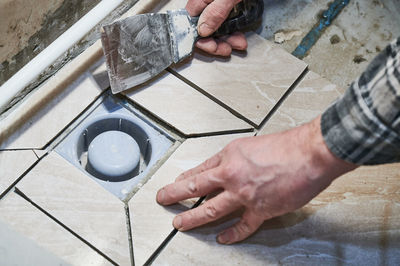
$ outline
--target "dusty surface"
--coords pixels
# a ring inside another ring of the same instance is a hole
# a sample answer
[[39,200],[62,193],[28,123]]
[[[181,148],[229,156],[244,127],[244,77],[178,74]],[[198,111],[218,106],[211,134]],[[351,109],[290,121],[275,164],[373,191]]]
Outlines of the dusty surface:
[[[373,58],[393,39],[400,36],[400,5],[398,0],[352,0],[343,10],[330,27],[323,33],[321,37],[303,60],[309,65],[309,69],[323,76],[341,87],[347,88],[350,83],[359,76]],[[257,30],[264,38],[274,41],[274,34],[280,31],[287,31],[302,30],[302,36],[297,36],[279,45],[289,52],[293,52],[302,39],[320,19],[322,11],[327,9],[331,1],[323,0],[292,0],[276,1],[264,0],[265,10],[262,26]]]
[[50,0],[28,1],[19,0],[15,1],[9,0],[0,0],[0,85],[3,83],[22,67],[39,53],[100,1],[98,0],[86,0],[82,1],[74,0]]
[[46,18],[45,14],[52,13],[62,4],[63,0],[40,0],[36,1],[12,0],[0,0],[0,62],[9,61],[16,54],[26,46],[28,46],[29,38],[40,29],[42,24]]

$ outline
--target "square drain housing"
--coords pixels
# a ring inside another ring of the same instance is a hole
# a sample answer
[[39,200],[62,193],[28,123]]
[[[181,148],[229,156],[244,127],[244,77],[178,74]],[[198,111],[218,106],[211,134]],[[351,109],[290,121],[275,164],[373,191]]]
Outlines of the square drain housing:
[[53,149],[63,157],[120,199],[124,201],[128,199],[136,188],[143,184],[151,169],[167,152],[171,148],[175,141],[173,137],[156,125],[139,111],[129,105],[129,111],[122,101],[110,95],[105,95],[96,102],[82,117],[84,117],[74,129]]

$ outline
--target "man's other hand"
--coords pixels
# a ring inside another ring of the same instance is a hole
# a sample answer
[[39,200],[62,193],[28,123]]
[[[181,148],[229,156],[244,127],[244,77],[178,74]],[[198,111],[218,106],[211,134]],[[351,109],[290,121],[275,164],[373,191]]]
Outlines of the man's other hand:
[[163,205],[169,205],[185,199],[203,196],[216,192],[221,192],[196,208],[182,213],[176,216],[173,221],[174,227],[181,231],[186,231],[218,219],[240,208],[244,208],[244,212],[240,221],[230,228],[219,234],[217,238],[218,243],[230,244],[243,240],[256,231],[264,221],[297,209],[303,206],[324,189],[337,177],[357,167],[334,156],[328,149],[322,137],[320,126],[320,116],[308,124],[280,133],[268,135],[238,139],[230,143],[221,151],[200,165],[181,174],[174,183],[168,185],[158,191],[157,202]]

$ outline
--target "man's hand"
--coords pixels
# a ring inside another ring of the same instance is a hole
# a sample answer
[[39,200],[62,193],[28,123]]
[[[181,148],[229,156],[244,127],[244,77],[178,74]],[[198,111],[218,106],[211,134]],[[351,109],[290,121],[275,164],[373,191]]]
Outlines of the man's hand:
[[[201,13],[198,24],[198,31],[201,37],[206,37],[214,33],[227,18],[230,12],[235,5],[242,0],[188,0],[186,7],[187,10],[191,16],[197,16]],[[231,35],[216,39],[212,38],[204,38],[199,40],[196,44],[197,47],[211,54],[225,56],[230,56],[232,49],[241,50],[246,50],[247,46],[247,42],[244,34],[240,32],[237,32]]]
[[173,226],[182,232],[218,219],[244,206],[245,211],[240,221],[232,227],[219,234],[217,239],[219,243],[229,244],[243,240],[256,231],[264,221],[297,209],[303,206],[324,189],[337,177],[357,167],[357,166],[338,159],[327,148],[322,137],[320,127],[320,117],[309,123],[295,129],[276,134],[239,139],[232,142],[221,151],[200,165],[180,175],[173,184],[168,185],[158,191],[157,202],[163,205],[169,205],[185,199],[202,196],[218,191],[222,191],[218,195],[196,208],[177,215],[173,221]]

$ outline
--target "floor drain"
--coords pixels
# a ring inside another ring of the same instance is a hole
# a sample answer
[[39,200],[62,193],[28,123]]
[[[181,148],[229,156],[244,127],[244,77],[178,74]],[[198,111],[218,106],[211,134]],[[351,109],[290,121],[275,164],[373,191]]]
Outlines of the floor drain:
[[133,176],[136,176],[139,172],[140,158],[142,153],[145,153],[145,149],[141,151],[138,144],[134,138],[123,132],[115,130],[111,130],[102,133],[96,136],[90,143],[87,154],[88,158],[87,164],[85,168],[89,173],[101,179],[114,182],[117,181],[123,181],[129,179]]
[[150,169],[168,150],[175,140],[168,134],[142,115],[139,111],[126,109],[118,100],[107,94],[94,109],[88,111],[85,118],[56,146],[55,151],[118,197],[123,200],[139,185]]

